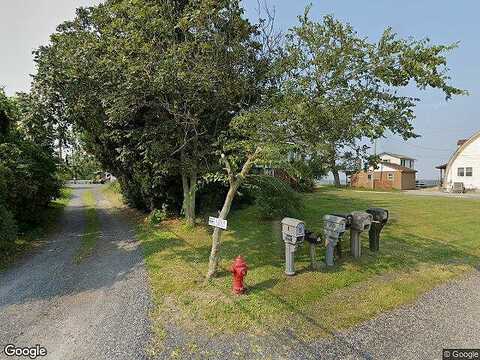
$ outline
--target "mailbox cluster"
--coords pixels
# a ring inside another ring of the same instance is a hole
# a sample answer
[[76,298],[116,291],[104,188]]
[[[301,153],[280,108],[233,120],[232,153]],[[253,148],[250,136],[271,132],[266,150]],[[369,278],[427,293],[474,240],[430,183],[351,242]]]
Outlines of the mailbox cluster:
[[[323,219],[324,223],[323,232],[325,241],[326,253],[325,258],[326,266],[333,266],[335,249],[337,249],[338,256],[341,256],[341,241],[345,232],[350,231],[350,248],[352,256],[355,258],[361,257],[361,247],[360,236],[362,232],[369,231],[369,247],[371,251],[378,251],[381,231],[389,219],[389,214],[388,210],[380,208],[370,208],[365,212],[361,211],[357,211],[347,214],[333,214],[325,215]],[[305,229],[305,224],[300,220],[285,217],[282,221],[282,237],[285,244],[285,274],[290,275],[295,275],[294,256],[295,251],[302,245],[305,239],[310,243],[310,256],[313,268],[317,267],[317,263],[315,259],[315,247],[322,243],[322,238]]]

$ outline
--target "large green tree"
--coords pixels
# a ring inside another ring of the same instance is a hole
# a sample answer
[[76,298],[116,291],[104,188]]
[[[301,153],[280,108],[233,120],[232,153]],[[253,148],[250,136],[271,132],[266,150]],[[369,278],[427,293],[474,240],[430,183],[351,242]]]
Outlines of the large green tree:
[[105,167],[115,173],[123,184],[140,188],[140,195],[150,208],[160,205],[153,200],[156,186],[166,175],[180,178],[183,191],[183,209],[189,223],[193,224],[195,216],[195,195],[199,176],[209,171],[214,159],[212,148],[219,134],[245,103],[253,101],[256,95],[255,82],[251,80],[255,75],[258,47],[252,36],[257,30],[243,17],[243,11],[236,0],[209,1],[203,0],[176,2],[110,0],[99,6],[78,10],[75,21],[62,24],[51,38],[51,44],[38,50],[36,59],[38,66],[35,82],[45,98],[64,107],[64,117],[86,132],[95,154]]
[[[339,174],[341,157],[345,151],[357,153],[360,148],[358,141],[365,138],[372,139],[380,138],[388,131],[401,136],[405,139],[416,137],[413,124],[415,117],[414,109],[420,99],[406,95],[415,88],[422,90],[433,88],[443,91],[448,100],[455,95],[465,94],[465,91],[450,85],[448,73],[446,54],[457,45],[436,45],[427,40],[400,39],[390,28],[385,30],[378,42],[374,43],[358,35],[350,25],[341,22],[330,16],[325,16],[321,22],[310,20],[308,7],[304,15],[299,17],[299,24],[291,29],[287,35],[286,48],[286,59],[288,74],[286,89],[305,105],[303,119],[306,130],[302,137],[314,149],[320,149],[335,179],[336,185],[340,184]],[[314,130],[327,125],[330,131],[322,132]]]

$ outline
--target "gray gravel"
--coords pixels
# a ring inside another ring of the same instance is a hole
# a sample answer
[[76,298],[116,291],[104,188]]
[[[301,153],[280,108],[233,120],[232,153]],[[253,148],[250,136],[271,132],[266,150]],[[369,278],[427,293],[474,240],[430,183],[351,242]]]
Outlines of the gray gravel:
[[442,348],[480,348],[480,273],[476,272],[467,278],[450,282],[422,296],[415,304],[403,307],[393,311],[382,314],[345,333],[337,334],[333,340],[319,341],[314,347],[322,353],[322,359],[393,359],[397,360],[426,359],[442,359]]
[[[123,359],[127,360],[144,359],[150,338],[149,312],[151,307],[148,282],[141,252],[136,241],[132,226],[113,213],[99,191],[99,185],[75,185],[73,199],[65,211],[58,231],[40,251],[0,276],[0,358],[7,358],[3,353],[3,345],[10,343],[20,346],[32,346],[39,344],[47,348],[48,356],[41,359]],[[81,200],[81,194],[88,189],[94,190],[97,198],[98,213],[101,223],[101,236],[92,256],[77,266],[72,260],[79,246],[85,224],[84,211]]]

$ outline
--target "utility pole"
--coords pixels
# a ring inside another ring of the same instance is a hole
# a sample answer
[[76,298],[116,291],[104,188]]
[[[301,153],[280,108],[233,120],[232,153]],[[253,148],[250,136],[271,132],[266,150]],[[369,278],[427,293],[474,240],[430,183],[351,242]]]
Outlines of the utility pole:
[[[372,176],[372,189],[375,189],[375,169],[373,169]],[[377,154],[377,140],[376,138],[372,141],[374,141],[374,156],[378,155]]]

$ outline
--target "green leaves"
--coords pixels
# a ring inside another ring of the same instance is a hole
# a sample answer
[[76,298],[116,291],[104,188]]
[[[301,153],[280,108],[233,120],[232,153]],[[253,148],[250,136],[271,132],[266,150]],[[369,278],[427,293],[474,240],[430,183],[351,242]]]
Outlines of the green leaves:
[[325,156],[333,165],[342,152],[348,149],[358,150],[357,142],[364,138],[376,139],[381,137],[388,131],[401,136],[406,139],[418,136],[414,133],[415,107],[419,99],[412,97],[399,95],[399,90],[411,84],[422,90],[429,88],[438,89],[445,93],[446,99],[450,99],[454,95],[463,95],[468,93],[449,84],[446,54],[458,45],[433,45],[428,39],[416,40],[399,38],[390,28],[386,29],[378,43],[372,43],[358,35],[352,27],[330,16],[326,16],[319,22],[311,21],[308,7],[304,15],[299,18],[299,25],[291,29],[286,38],[284,66],[286,79],[283,85],[286,98],[296,106],[291,106],[292,118],[302,124],[295,127],[298,137],[315,151],[323,144],[327,144]]
[[138,204],[138,192],[146,207],[159,196],[146,183],[157,183],[166,175],[176,177],[187,171],[189,176],[197,172],[201,175],[217,167],[216,150],[218,136],[227,129],[230,121],[245,106],[253,101],[258,92],[256,78],[264,68],[258,62],[259,47],[254,38],[256,30],[243,16],[243,11],[237,0],[168,1],[116,0],[92,7],[78,10],[76,18],[59,26],[49,45],[39,49],[36,54],[37,72],[33,86],[51,110],[57,112],[63,123],[72,124],[87,135],[87,145],[105,168],[121,176],[119,180],[134,187],[141,183],[141,188],[130,191]]
[[26,109],[19,107],[19,99],[6,97],[4,93],[0,88],[0,120],[2,120],[0,138],[0,208],[2,225],[5,217],[5,223],[1,230],[4,234],[3,239],[0,235],[0,251],[3,246],[2,242],[12,241],[16,234],[16,224],[34,223],[39,220],[43,210],[58,193],[60,184],[56,177],[56,164],[53,149],[42,142],[43,138],[40,134],[33,134],[25,126]]

